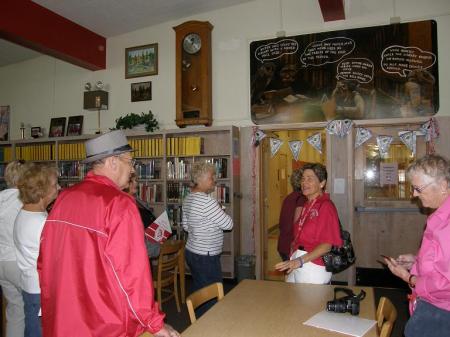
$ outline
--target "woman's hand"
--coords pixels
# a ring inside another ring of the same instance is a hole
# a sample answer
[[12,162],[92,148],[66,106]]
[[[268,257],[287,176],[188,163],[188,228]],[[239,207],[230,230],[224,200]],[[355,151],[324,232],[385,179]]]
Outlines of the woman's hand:
[[286,271],[288,275],[290,273],[295,269],[300,268],[302,265],[300,260],[298,258],[295,259],[286,261],[278,263],[275,265],[275,269],[279,271]]
[[392,258],[384,258],[385,261],[388,267],[392,273],[406,282],[408,282],[410,274],[408,269],[404,266],[406,265],[401,264],[394,259]]
[[402,254],[401,256],[400,254],[396,260],[396,262],[404,267],[409,271],[412,267],[412,266],[415,262],[416,258],[417,257],[411,254]]

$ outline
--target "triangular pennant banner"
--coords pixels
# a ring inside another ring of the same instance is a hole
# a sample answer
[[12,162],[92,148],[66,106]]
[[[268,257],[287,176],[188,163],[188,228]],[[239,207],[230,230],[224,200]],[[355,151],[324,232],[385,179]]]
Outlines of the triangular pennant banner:
[[367,141],[372,137],[372,132],[368,129],[360,127],[358,128],[356,128],[356,135],[355,144],[355,148],[357,148]]
[[298,160],[299,156],[303,143],[303,141],[293,140],[295,141],[289,141],[289,146],[293,155],[294,158],[297,162]]
[[270,138],[270,143],[271,157],[274,157],[275,155],[281,147],[283,143],[284,142],[280,140],[275,138]]
[[326,128],[326,130],[328,134],[339,135],[340,130],[341,126],[341,121],[337,120],[333,120],[329,122],[328,121]]
[[321,133],[317,133],[307,138],[307,142],[312,146],[320,153],[322,153],[322,152]]
[[414,131],[400,131],[399,133],[399,137],[403,143],[407,146],[412,153],[414,157],[416,153],[416,132]]
[[389,150],[391,142],[392,142],[393,138],[392,136],[377,136],[377,142],[379,149],[380,155],[382,158],[386,158],[388,155]]
[[433,117],[429,120],[420,127],[420,131],[422,131],[425,135],[425,142],[429,142],[434,139],[439,137],[439,130],[438,125],[435,119]]
[[261,130],[257,129],[254,133],[253,145],[258,147],[261,142],[266,136],[266,134]]
[[341,123],[340,137],[342,138],[348,135],[351,130],[353,125],[353,121],[348,119],[344,119],[346,120],[342,120]]

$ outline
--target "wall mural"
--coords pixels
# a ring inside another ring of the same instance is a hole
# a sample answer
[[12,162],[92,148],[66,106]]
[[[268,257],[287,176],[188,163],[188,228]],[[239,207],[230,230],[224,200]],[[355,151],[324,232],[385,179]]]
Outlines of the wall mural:
[[370,119],[433,116],[439,109],[439,99],[437,45],[437,28],[435,20],[424,21],[286,37],[252,42],[250,46],[251,112],[252,121],[256,124],[309,122],[339,119]]

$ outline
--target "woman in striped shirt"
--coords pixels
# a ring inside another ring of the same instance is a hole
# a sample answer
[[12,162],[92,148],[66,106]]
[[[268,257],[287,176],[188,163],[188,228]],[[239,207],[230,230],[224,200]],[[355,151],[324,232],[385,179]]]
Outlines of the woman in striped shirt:
[[230,216],[225,213],[217,201],[208,195],[215,190],[215,168],[212,164],[204,162],[198,162],[193,165],[191,176],[192,185],[191,192],[185,199],[183,203],[183,228],[188,234],[185,256],[192,275],[192,291],[195,291],[215,282],[222,282],[222,274],[220,260],[223,244],[223,231],[233,229],[233,222]]

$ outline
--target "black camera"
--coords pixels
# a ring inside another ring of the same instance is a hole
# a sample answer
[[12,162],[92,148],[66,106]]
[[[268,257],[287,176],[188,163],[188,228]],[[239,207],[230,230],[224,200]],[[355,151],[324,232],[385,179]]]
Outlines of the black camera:
[[[334,290],[334,298],[332,301],[328,301],[326,309],[333,312],[342,313],[348,312],[354,315],[358,315],[360,310],[360,301],[364,299],[366,294],[364,290],[363,290],[356,296],[351,289],[337,287]],[[340,298],[336,298],[336,294],[339,292],[343,292],[348,295]]]

